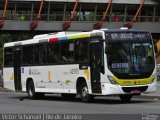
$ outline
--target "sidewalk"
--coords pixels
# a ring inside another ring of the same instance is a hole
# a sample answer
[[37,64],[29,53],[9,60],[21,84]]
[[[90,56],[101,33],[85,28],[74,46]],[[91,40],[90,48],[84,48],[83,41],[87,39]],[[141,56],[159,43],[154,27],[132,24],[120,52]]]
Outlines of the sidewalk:
[[2,87],[0,87],[0,92],[14,92],[12,90],[6,89]]

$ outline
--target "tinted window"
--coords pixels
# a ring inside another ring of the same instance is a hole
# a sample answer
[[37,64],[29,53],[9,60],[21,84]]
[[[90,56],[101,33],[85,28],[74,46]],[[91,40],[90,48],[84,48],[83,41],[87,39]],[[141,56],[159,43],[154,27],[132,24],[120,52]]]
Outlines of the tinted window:
[[137,79],[142,78],[149,77],[152,73],[154,69],[155,65],[154,56],[154,52],[152,42],[148,43],[118,43],[108,44],[107,48],[106,46],[107,58],[108,66],[111,71],[119,78],[122,79],[127,79],[132,77]]
[[58,63],[59,61],[59,43],[50,43],[49,45],[48,43],[47,51],[48,49],[47,62],[50,63]]
[[40,64],[47,63],[47,49],[46,45],[41,45],[43,44],[39,45],[36,45],[35,48],[35,62],[36,64]]
[[88,41],[84,40],[79,40],[81,41],[77,41],[76,44],[76,61],[87,61],[88,59]]
[[13,66],[13,61],[12,52],[12,48],[4,48],[4,66]]
[[24,46],[23,49],[23,64],[25,65],[30,64],[34,64],[34,46]]
[[74,61],[74,57],[75,47],[74,42],[62,42],[61,45],[61,61],[64,62],[73,62]]

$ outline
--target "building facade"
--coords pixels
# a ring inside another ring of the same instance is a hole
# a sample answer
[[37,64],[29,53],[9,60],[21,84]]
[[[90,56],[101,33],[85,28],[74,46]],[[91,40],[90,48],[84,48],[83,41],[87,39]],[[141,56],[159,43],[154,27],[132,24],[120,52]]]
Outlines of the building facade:
[[[21,31],[25,30],[30,30],[30,23],[36,19],[39,9],[42,0],[8,0],[8,2],[4,25],[0,30],[2,31],[9,30],[16,30]],[[70,20],[71,16],[76,0],[45,0],[44,3],[41,14],[41,18],[37,27],[33,30],[38,31],[62,31],[63,29],[62,27],[65,22]],[[79,0],[78,6],[77,6],[74,19],[72,22],[71,27],[67,30],[76,31],[86,31],[93,30],[93,25],[97,22],[101,20],[105,11],[107,6],[108,6],[109,0]],[[102,28],[114,29],[118,29],[126,23],[131,22],[142,0],[134,0],[130,1],[126,0],[113,0],[111,6],[103,24]],[[146,0],[141,10],[139,15],[137,17],[135,24],[133,25],[133,29],[147,30],[156,35],[160,33],[160,5],[157,0]],[[5,0],[0,0],[0,13],[2,15],[5,2]]]

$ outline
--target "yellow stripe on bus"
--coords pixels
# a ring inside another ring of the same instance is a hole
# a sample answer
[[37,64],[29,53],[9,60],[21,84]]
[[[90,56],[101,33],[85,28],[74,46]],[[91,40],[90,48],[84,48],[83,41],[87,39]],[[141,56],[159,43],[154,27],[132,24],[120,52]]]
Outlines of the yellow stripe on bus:
[[139,79],[119,79],[115,76],[113,77],[117,84],[118,83],[120,85],[124,86],[137,85],[141,85],[150,84],[153,80],[155,76],[153,75],[152,74],[149,78]]
[[90,36],[89,33],[82,33],[84,34],[75,35],[71,35],[66,38],[70,39],[75,39],[88,37]]
[[50,82],[51,78],[51,74],[49,70],[48,72],[48,79]]

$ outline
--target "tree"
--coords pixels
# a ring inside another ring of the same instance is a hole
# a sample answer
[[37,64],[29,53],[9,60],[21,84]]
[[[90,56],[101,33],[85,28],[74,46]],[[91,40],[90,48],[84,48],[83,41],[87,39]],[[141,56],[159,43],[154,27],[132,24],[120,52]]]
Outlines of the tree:
[[20,33],[18,32],[16,33],[4,33],[0,34],[0,63],[2,63],[3,59],[3,48],[5,43],[19,41],[26,40],[32,38],[32,36],[35,34],[31,34],[27,32]]

